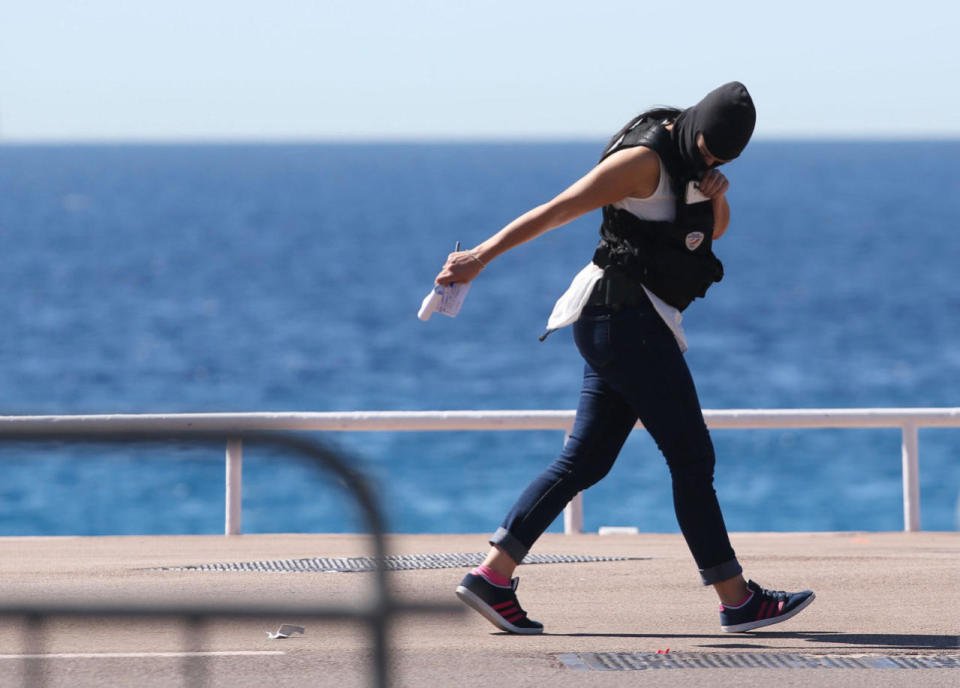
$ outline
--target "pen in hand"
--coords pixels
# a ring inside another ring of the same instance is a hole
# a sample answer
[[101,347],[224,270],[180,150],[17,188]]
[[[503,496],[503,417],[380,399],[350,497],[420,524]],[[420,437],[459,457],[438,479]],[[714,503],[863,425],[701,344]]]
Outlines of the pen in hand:
[[[455,253],[460,251],[461,242],[458,240],[455,245]],[[450,286],[453,286],[454,282],[450,282]]]

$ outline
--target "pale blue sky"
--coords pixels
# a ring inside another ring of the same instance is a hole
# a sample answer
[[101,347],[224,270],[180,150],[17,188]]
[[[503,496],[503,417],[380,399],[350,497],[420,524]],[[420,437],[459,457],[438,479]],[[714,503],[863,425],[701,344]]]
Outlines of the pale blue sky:
[[301,139],[604,138],[637,111],[656,104],[690,105],[716,85],[736,78],[747,84],[758,106],[758,138],[833,137],[907,138],[960,137],[960,40],[960,4],[953,2],[742,1],[657,3],[614,0],[486,0],[411,0],[407,2],[360,0],[229,0],[0,0],[0,141],[55,140]]

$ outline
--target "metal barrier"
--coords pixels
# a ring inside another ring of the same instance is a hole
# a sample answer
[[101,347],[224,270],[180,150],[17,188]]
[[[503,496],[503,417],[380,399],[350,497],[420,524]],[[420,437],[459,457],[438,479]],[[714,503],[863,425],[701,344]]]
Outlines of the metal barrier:
[[[569,433],[573,425],[574,411],[409,411],[373,412],[169,414],[43,416],[0,416],[0,438],[25,434],[44,435],[51,431],[63,433],[156,432],[209,432],[226,436],[226,500],[225,533],[231,535],[241,533],[242,515],[241,511],[243,434],[256,431],[296,430],[301,431],[437,431],[561,430]],[[880,408],[876,409],[790,409],[706,410],[703,415],[710,429],[900,428],[902,435],[904,530],[920,531],[920,507],[918,453],[918,429],[922,427],[960,427],[960,408]],[[578,533],[583,531],[583,498],[578,494],[565,511],[565,533]]]
[[[60,617],[174,618],[187,622],[187,640],[199,646],[204,623],[211,619],[233,619],[287,616],[299,619],[349,620],[368,624],[371,635],[373,669],[371,685],[384,688],[389,685],[388,628],[394,616],[410,613],[453,613],[463,610],[459,604],[400,603],[392,599],[387,582],[385,527],[383,515],[365,478],[330,450],[306,439],[281,433],[262,433],[233,429],[229,434],[196,426],[180,426],[175,429],[157,427],[163,423],[149,422],[133,425],[115,421],[65,422],[46,419],[36,422],[19,423],[5,417],[0,425],[0,441],[95,443],[215,442],[238,446],[243,443],[283,450],[298,456],[335,474],[358,502],[372,537],[374,568],[372,602],[361,607],[277,604],[265,605],[213,605],[204,607],[169,604],[136,603],[53,605],[34,604],[0,605],[0,617],[20,617],[24,619],[25,653],[24,685],[35,688],[46,685],[42,648],[42,632],[45,620]],[[187,653],[183,669],[186,685],[203,686],[208,680],[202,655],[192,656]]]

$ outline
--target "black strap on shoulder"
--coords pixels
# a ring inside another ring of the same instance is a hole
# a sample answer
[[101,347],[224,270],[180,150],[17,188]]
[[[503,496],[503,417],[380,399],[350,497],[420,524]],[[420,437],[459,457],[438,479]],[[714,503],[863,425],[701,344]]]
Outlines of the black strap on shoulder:
[[663,122],[647,118],[639,122],[622,136],[620,140],[603,153],[601,161],[615,152],[629,148],[644,146],[656,152],[675,184],[681,184],[682,168],[679,157],[674,147],[670,132],[666,129]]

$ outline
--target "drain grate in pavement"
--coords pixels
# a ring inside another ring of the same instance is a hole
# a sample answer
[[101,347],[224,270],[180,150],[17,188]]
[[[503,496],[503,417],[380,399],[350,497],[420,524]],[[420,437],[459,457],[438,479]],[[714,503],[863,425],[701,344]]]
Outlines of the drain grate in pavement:
[[[370,557],[338,558],[310,558],[264,561],[219,563],[161,568],[166,571],[280,572],[369,572],[375,569],[374,559]],[[455,553],[451,554],[431,554],[386,556],[386,568],[390,570],[411,570],[473,567],[482,563],[486,555],[482,553]],[[524,560],[525,564],[572,563],[638,560],[647,559],[640,557],[616,557],[546,554],[528,554]]]
[[775,653],[679,653],[673,654],[643,653],[583,652],[557,655],[558,659],[569,669],[588,671],[623,671],[673,669],[711,669],[724,668],[747,669],[960,669],[960,655],[939,656],[885,655],[854,656]]

